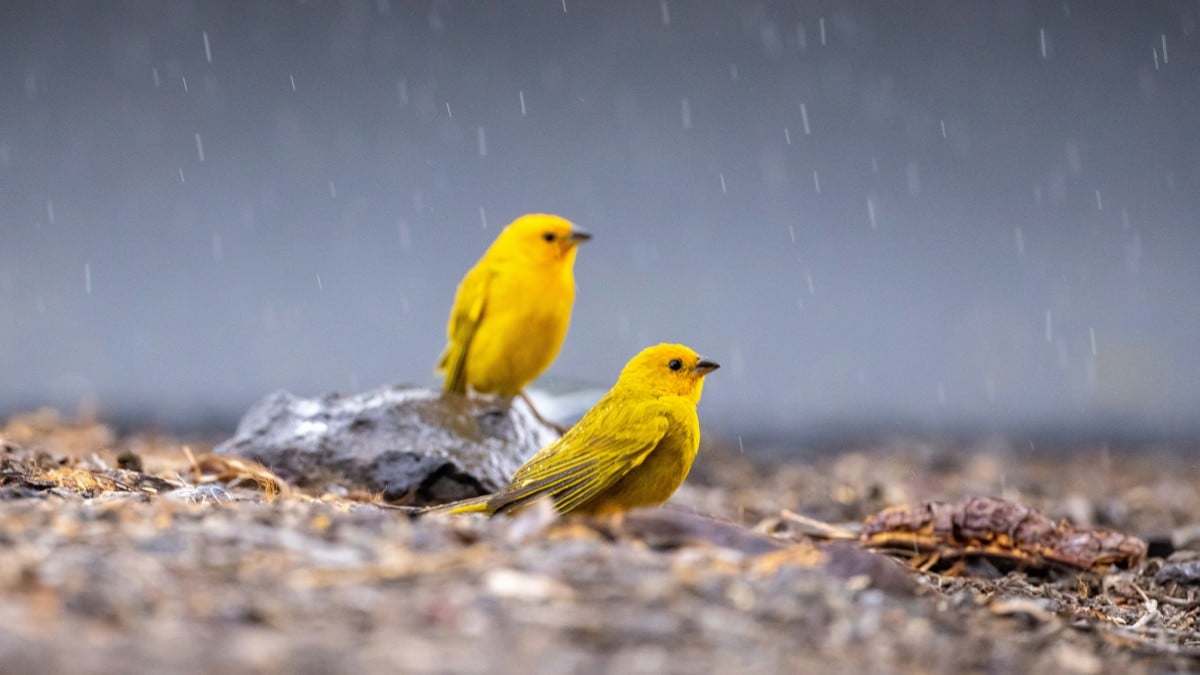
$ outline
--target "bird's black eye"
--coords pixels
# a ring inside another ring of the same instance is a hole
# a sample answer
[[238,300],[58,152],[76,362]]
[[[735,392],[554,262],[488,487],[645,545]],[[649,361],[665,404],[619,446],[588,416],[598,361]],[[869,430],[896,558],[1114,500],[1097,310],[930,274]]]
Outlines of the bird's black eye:
[[556,237],[554,233],[550,232],[543,233],[543,239],[548,242],[553,242]]
[[679,371],[683,365],[681,360],[677,359],[672,359],[668,364],[669,368],[674,371]]

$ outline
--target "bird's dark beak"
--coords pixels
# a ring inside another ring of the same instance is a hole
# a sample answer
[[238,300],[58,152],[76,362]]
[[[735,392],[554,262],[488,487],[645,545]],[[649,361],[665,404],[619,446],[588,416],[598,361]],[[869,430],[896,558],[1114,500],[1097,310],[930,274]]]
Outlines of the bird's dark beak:
[[717,363],[707,359],[701,358],[694,367],[694,371],[702,375],[704,375],[721,367]]
[[568,239],[576,243],[582,243],[591,239],[592,235],[586,231],[574,228],[568,236]]

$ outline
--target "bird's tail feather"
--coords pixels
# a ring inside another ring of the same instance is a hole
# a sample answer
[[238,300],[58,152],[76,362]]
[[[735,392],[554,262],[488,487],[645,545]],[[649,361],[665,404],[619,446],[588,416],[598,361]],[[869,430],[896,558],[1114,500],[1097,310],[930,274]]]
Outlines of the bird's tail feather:
[[466,349],[452,344],[446,347],[437,367],[437,373],[444,375],[443,391],[466,394],[465,360]]
[[477,497],[471,498],[425,508],[421,510],[420,514],[457,514],[480,513],[491,515],[494,511],[489,502],[493,495],[484,495]]

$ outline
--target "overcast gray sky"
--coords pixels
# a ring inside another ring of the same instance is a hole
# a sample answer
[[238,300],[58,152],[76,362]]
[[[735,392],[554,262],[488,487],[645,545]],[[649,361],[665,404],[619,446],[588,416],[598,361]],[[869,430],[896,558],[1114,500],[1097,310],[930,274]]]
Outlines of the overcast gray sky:
[[105,415],[137,415],[176,424],[236,414],[261,395],[280,386],[304,395],[402,382],[430,383],[455,283],[507,221],[529,210],[560,213],[597,234],[579,255],[576,318],[551,375],[608,385],[628,357],[651,342],[683,341],[724,364],[706,389],[702,418],[734,433],[793,433],[834,422],[1008,425],[1112,425],[1168,431],[1192,424],[1200,402],[1200,170],[1200,5],[1195,2],[580,2],[4,3],[0,25],[0,411],[95,398]]

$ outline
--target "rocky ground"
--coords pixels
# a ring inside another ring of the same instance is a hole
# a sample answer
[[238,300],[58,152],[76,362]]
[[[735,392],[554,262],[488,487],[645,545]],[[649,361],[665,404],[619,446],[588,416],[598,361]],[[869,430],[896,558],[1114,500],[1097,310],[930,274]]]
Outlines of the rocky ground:
[[[411,517],[367,493],[309,494],[283,483],[256,464],[208,454],[210,445],[145,433],[120,437],[101,424],[40,413],[10,419],[0,434],[0,672],[702,672],[1155,672],[1200,669],[1200,463],[1197,445],[1040,447],[1027,441],[883,441],[819,454],[800,448],[705,447],[693,475],[666,509],[632,514],[621,523],[560,519],[539,508],[509,519]],[[886,506],[991,494],[1076,524],[1133,534],[1149,542],[1150,556],[1133,567],[1083,570],[985,554],[916,572],[904,551],[871,552],[854,539],[808,538],[827,522],[831,532],[855,531],[866,517]]]

